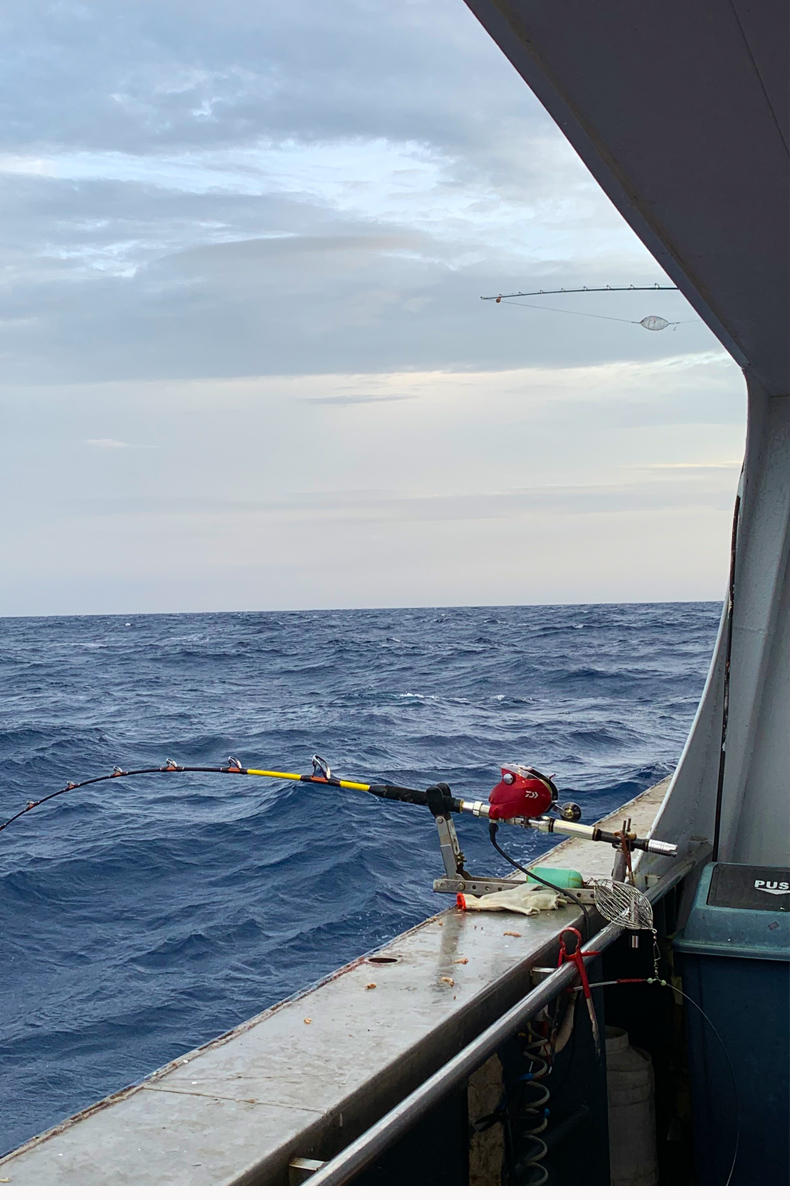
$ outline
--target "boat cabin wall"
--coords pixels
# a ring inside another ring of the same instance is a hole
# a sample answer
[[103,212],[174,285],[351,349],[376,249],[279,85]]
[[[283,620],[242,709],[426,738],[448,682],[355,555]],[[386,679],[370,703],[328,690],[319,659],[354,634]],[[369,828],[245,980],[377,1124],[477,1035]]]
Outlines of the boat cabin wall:
[[[722,775],[719,860],[782,867],[790,860],[790,396],[768,396],[757,380],[749,379],[749,420],[739,519],[736,533],[732,614],[725,613],[706,689],[686,747],[665,800],[654,824],[653,837],[683,843],[695,835],[713,843],[720,771]],[[721,755],[729,619],[732,623],[727,731],[723,768]]]

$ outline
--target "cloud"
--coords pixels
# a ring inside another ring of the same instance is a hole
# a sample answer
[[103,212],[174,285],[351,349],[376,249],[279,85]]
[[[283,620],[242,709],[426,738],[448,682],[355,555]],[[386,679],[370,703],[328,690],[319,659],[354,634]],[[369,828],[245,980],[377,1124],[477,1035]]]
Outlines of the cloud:
[[741,461],[733,459],[716,462],[705,462],[689,463],[685,462],[634,464],[634,469],[640,470],[651,471],[690,472],[727,471],[731,473],[732,469],[741,467]]
[[[496,281],[502,286],[519,286],[525,277],[495,252],[486,263],[480,247],[475,262],[453,262],[455,253],[424,232],[315,213],[293,200],[256,201],[258,218],[281,230],[290,223],[290,236],[246,237],[145,258],[148,236],[140,217],[148,211],[155,222],[159,202],[142,195],[135,223],[113,218],[112,232],[98,227],[76,230],[71,247],[8,264],[15,286],[0,293],[0,316],[31,317],[29,323],[0,330],[6,380],[27,384],[122,379],[216,377],[371,371],[500,369],[525,365],[593,364],[630,357],[650,362],[666,355],[665,343],[652,342],[639,327],[485,305],[478,299]],[[687,325],[670,336],[679,356],[716,345],[704,326]],[[178,208],[162,202],[163,236],[177,236]],[[257,213],[237,199],[231,207],[237,218],[252,222]],[[187,204],[187,211],[209,218],[205,196]],[[543,262],[542,273],[557,272],[557,263]],[[105,206],[101,200],[88,208],[98,217]]]
[[[539,107],[465,8],[450,0],[393,5],[356,0],[337,0],[331,7],[308,0],[231,0],[219,7],[205,0],[172,0],[165,6],[141,6],[122,1],[110,6],[54,6],[46,0],[8,0],[3,76],[9,118],[4,125],[6,146],[26,150],[33,144],[60,144],[129,153],[231,146],[265,132],[273,138],[320,141],[345,136],[482,146],[490,155],[492,143],[508,141],[509,128],[525,109]],[[488,123],[492,79],[498,82],[499,126]]]
[[[730,497],[744,413],[742,380],[701,323],[652,336],[636,325],[481,303],[479,296],[541,288],[654,283],[664,277],[462,0],[290,0],[170,0],[165,4],[7,1],[0,50],[0,94],[6,118],[0,131],[0,338],[3,426],[13,437],[0,486],[20,517],[3,528],[0,550],[14,567],[10,611],[61,607],[52,579],[72,578],[76,612],[137,603],[148,608],[389,602],[393,561],[403,565],[401,603],[457,596],[530,598],[527,575],[500,569],[506,555],[537,546],[547,578],[563,575],[580,596],[601,563],[607,589],[632,588],[631,562],[645,547],[628,524],[638,512],[668,543],[654,570],[666,589],[698,587],[697,555],[668,544],[701,529],[709,545]],[[645,316],[633,296],[584,297],[592,311],[627,322]],[[48,547],[48,576],[39,582],[20,547],[22,538]],[[108,537],[124,549],[107,568],[115,581],[99,584],[96,565]],[[673,322],[692,316],[681,295],[664,293],[660,313]],[[264,559],[269,546],[279,571],[223,570]],[[616,573],[609,539],[622,535],[627,545]],[[592,520],[601,531],[592,562],[585,533]],[[327,559],[321,572],[308,569],[316,542]],[[43,468],[33,487],[26,466],[33,451]],[[720,521],[725,561],[729,518]],[[353,578],[336,564],[360,562]],[[157,454],[111,453],[157,446]],[[63,478],[67,452],[77,467]]]
[[259,514],[280,519],[372,524],[500,521],[527,514],[548,514],[572,516],[612,513],[631,513],[700,508],[731,511],[733,491],[729,477],[714,485],[693,480],[665,485],[627,484],[616,486],[558,486],[512,489],[500,492],[454,493],[434,495],[400,495],[391,491],[368,489],[287,493],[273,498],[222,500],[215,496],[133,496],[94,500],[82,499],[66,507],[80,514],[102,516],[158,515],[232,518]]
[[[666,353],[640,330],[550,313],[484,311],[479,295],[539,286],[655,281],[657,267],[599,191],[523,83],[463,5],[451,0],[392,5],[352,0],[326,6],[311,0],[232,0],[219,8],[203,0],[155,5],[70,6],[18,0],[10,6],[15,31],[4,42],[6,120],[0,144],[0,220],[5,231],[0,316],[27,323],[0,330],[5,378],[20,383],[410,369],[493,369],[530,363],[601,362],[632,354],[646,361]],[[712,344],[706,329],[685,326],[672,335],[681,353]],[[629,298],[600,299],[610,316],[633,318]],[[675,296],[666,317],[681,320],[689,306]]]
[[300,403],[315,405],[334,405],[338,406],[358,404],[367,404],[398,401],[412,398],[409,393],[400,394],[353,394],[345,395],[341,394],[300,398]]

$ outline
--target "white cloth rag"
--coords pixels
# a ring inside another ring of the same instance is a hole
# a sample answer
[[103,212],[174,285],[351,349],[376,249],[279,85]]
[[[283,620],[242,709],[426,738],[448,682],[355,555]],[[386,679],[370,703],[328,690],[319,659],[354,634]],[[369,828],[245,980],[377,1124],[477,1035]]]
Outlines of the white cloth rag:
[[480,897],[462,894],[462,907],[473,911],[484,910],[492,911],[505,910],[527,916],[534,916],[543,911],[555,910],[569,902],[559,893],[534,883],[526,883],[515,887]]

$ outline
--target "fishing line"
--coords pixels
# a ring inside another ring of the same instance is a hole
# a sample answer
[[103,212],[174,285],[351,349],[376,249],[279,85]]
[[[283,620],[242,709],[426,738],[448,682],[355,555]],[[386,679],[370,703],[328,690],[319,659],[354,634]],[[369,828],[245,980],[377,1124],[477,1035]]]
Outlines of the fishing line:
[[550,306],[528,304],[515,300],[506,300],[502,299],[501,303],[516,306],[525,307],[541,311],[547,311],[582,316],[611,321],[616,321],[621,323],[640,324],[639,322],[628,319],[598,314],[592,314],[579,312],[575,310],[560,309]]
[[[110,772],[78,782],[70,781],[63,787],[37,800],[28,803],[0,825],[0,833],[21,817],[49,801],[82,788],[117,779],[153,775],[184,773],[223,775],[246,775],[302,783],[313,783],[366,792],[379,798],[394,799],[431,808],[430,793],[441,788],[419,790],[387,784],[368,783],[341,779],[333,775],[326,761],[315,754],[312,761],[313,774],[303,774],[257,768],[243,768],[238,758],[229,757],[227,766],[181,766],[168,757],[164,766],[145,767],[125,770],[117,766]],[[658,983],[676,992],[691,1003],[709,1025],[721,1046],[732,1078],[735,1101],[736,1134],[734,1155],[726,1183],[731,1181],[737,1157],[740,1134],[740,1114],[735,1073],[724,1043],[713,1023],[701,1007],[683,991],[662,979],[650,977],[643,979],[621,979],[587,987],[606,986],[610,983]],[[492,845],[509,864],[542,887],[551,889],[582,910],[584,937],[579,942],[579,948],[589,940],[589,919],[585,906],[572,892],[535,874],[508,854],[497,842],[497,819],[489,820],[489,834]],[[459,811],[482,810],[475,815],[486,815],[489,805],[473,804],[455,799]],[[569,831],[573,828],[569,823],[551,818],[546,822],[549,833],[559,824]],[[646,848],[661,846],[660,852],[674,854],[677,848],[663,843],[648,842]],[[591,828],[586,830],[585,837],[612,839],[612,835]],[[582,967],[579,972],[584,982],[587,976]],[[581,936],[573,926],[567,930]]]
[[[303,774],[255,768],[244,768],[236,757],[230,757],[226,767],[200,766],[181,766],[168,757],[164,766],[125,770],[117,766],[109,773],[78,782],[69,781],[65,786],[35,801],[31,801],[0,825],[0,834],[21,817],[49,801],[82,788],[122,778],[178,773],[191,773],[225,775],[244,775],[276,779],[300,783],[313,783],[366,792],[380,798],[393,799],[429,807],[429,792],[386,784],[373,784],[341,779],[333,775],[327,763],[316,754],[313,758],[313,774]],[[490,840],[497,852],[512,866],[543,887],[548,887],[579,908],[583,916],[584,941],[589,941],[589,925],[587,912],[580,900],[569,891],[534,874],[508,854],[497,842],[497,820],[489,820]],[[553,820],[548,823],[552,830],[558,822]],[[566,822],[558,823],[567,827]]]
[[[124,770],[117,767],[107,774],[78,782],[69,781],[66,786],[38,800],[29,803],[0,825],[0,833],[22,816],[48,801],[87,786],[109,781],[114,779],[175,772],[180,773],[247,774],[279,778],[305,782],[309,781],[320,782],[312,777],[291,773],[246,769],[238,765],[238,760],[230,760],[229,767],[189,766],[180,766],[169,758],[164,766]],[[344,786],[358,787],[368,791],[368,786],[343,781]]]
[[[602,314],[593,314],[581,312],[574,310],[560,309],[550,306],[527,304],[517,300],[510,300],[502,299],[500,303],[529,308],[539,311],[546,311],[592,318],[644,326],[644,322],[651,318],[644,318],[640,321],[623,318],[619,318]],[[696,319],[689,320],[666,321],[665,324],[657,327],[659,329],[670,327],[674,328],[680,324],[697,323]],[[658,320],[664,321],[663,317]]]
[[[515,788],[516,797],[497,798],[497,803],[470,802],[453,796],[447,783],[421,790],[388,783],[370,783],[339,778],[335,776],[324,759],[315,754],[312,759],[312,772],[304,774],[257,768],[244,768],[236,757],[229,757],[227,767],[201,766],[180,766],[172,759],[167,759],[164,766],[125,770],[115,766],[111,772],[76,783],[71,780],[63,787],[36,801],[31,801],[0,826],[0,833],[26,813],[46,802],[80,788],[116,779],[175,772],[254,776],[301,783],[325,785],[367,793],[377,798],[397,801],[428,808],[434,817],[442,816],[450,821],[452,813],[470,813],[475,817],[500,820],[549,833],[565,833],[573,837],[619,845],[618,835],[595,826],[588,826],[578,823],[581,812],[576,805],[565,805],[561,813],[571,812],[569,819],[550,816],[549,809],[555,807],[556,790],[548,779],[533,769],[522,768],[528,773]],[[677,854],[677,846],[628,833],[631,849],[645,850],[672,857]],[[503,785],[506,792],[515,782],[514,776],[503,768],[503,780],[491,794],[490,801]],[[529,810],[535,802],[535,790],[539,785],[544,791],[543,800],[538,799],[539,815]],[[531,787],[529,802],[524,790]],[[504,785],[505,775],[510,779],[510,785]],[[439,809],[434,808],[438,797]]]
[[542,886],[546,886],[565,897],[570,902],[578,906],[582,913],[584,920],[584,942],[589,941],[589,920],[587,912],[582,902],[569,891],[533,873],[510,856],[499,844],[497,840],[497,824],[493,821],[488,824],[491,843],[500,855],[513,866],[523,873],[528,877]]
[[[624,978],[588,984],[591,989],[627,984],[655,984],[668,988],[679,995],[696,1009],[707,1023],[719,1043],[728,1068],[732,1085],[736,1131],[732,1160],[724,1186],[730,1186],[738,1157],[741,1121],[737,1080],[733,1064],[722,1038],[712,1020],[696,1001],[682,989],[659,977],[641,978]],[[516,1140],[513,1136],[514,1117],[510,1110],[512,1096],[521,1080],[532,1081],[535,1077],[531,1074],[520,1078],[504,1088],[502,1097],[496,1108],[485,1117],[474,1123],[475,1131],[482,1132],[498,1122],[502,1122],[508,1143],[509,1173],[514,1176],[517,1164],[512,1143]],[[559,1083],[554,1083],[551,1094],[556,1096],[565,1084],[570,1073],[578,1041],[575,1026],[570,1040],[568,1065]],[[556,1056],[550,1049],[545,1060],[549,1069],[540,1076],[552,1074]],[[554,1015],[549,1021],[551,1031],[546,1046],[550,1047],[558,1013],[556,1007]],[[579,986],[568,990],[574,995],[584,990]],[[544,1183],[545,1179],[535,1180],[532,1185]],[[527,1035],[533,1031],[530,1023]],[[533,1161],[527,1160],[529,1165],[533,1165]],[[534,1166],[541,1165],[535,1160]]]
[[[628,984],[657,984],[662,987],[669,988],[691,1004],[705,1020],[718,1041],[729,1070],[733,1091],[736,1132],[733,1155],[728,1175],[724,1186],[728,1186],[732,1179],[737,1159],[741,1129],[740,1107],[736,1075],[732,1061],[728,1053],[724,1042],[713,1022],[697,1002],[682,989],[659,977],[648,977],[646,978],[626,978],[588,984],[590,988],[594,988]],[[581,987],[573,987],[574,992],[581,991]]]
[[237,758],[229,757],[228,767],[196,766],[181,766],[172,759],[167,759],[164,766],[126,770],[116,767],[110,773],[78,782],[69,781],[66,786],[36,801],[31,801],[0,826],[0,833],[22,816],[46,802],[80,788],[120,778],[127,778],[145,775],[177,773],[204,773],[230,775],[244,775],[278,779],[304,783],[319,783],[352,790],[363,791],[385,798],[394,798],[414,803],[424,803],[424,793],[415,790],[388,785],[369,784],[355,781],[340,779],[333,775],[325,761],[316,754],[313,759],[314,774],[305,774],[243,767]]

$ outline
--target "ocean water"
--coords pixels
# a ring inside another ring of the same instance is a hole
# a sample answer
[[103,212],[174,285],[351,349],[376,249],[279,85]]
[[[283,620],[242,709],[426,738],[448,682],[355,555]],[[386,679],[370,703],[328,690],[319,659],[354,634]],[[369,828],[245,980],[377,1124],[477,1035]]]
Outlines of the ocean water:
[[[305,772],[315,751],[346,777],[421,786],[444,779],[464,798],[486,799],[503,761],[523,761],[555,774],[562,798],[576,800],[591,822],[667,775],[677,760],[700,696],[718,624],[719,604],[676,604],[73,617],[0,620],[0,820],[59,786],[122,766],[161,765],[169,756],[184,764],[224,765],[231,753],[250,766]],[[169,775],[106,783],[48,802],[0,833],[0,912],[2,920],[0,987],[0,1153],[238,1023],[447,905],[430,890],[441,868],[434,826],[426,810],[327,788],[240,777]],[[473,871],[505,873],[488,843],[485,823],[460,817],[460,834]],[[544,835],[511,830],[501,839],[513,854],[531,857],[551,845]]]

